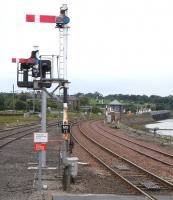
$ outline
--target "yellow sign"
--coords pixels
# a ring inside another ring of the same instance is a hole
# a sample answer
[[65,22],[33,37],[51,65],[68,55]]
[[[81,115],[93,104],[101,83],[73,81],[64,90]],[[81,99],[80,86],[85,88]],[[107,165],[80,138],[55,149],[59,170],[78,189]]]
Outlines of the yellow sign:
[[70,134],[68,133],[64,133],[63,135],[63,139],[66,140],[70,139]]

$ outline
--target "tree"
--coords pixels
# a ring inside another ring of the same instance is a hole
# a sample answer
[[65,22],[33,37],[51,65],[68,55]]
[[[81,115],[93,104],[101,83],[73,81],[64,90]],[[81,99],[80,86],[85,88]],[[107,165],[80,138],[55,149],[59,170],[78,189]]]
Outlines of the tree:
[[57,109],[58,107],[58,102],[54,100],[50,99],[48,99],[47,106],[52,108]]
[[5,108],[5,99],[3,95],[0,95],[0,110],[4,110]]
[[79,97],[84,96],[84,93],[80,93],[80,92],[76,94],[73,96]]
[[17,100],[16,104],[15,105],[15,109],[20,110],[26,110],[26,103],[20,100]]
[[89,98],[84,96],[79,98],[80,102],[80,105],[83,106],[89,105]]
[[102,113],[103,112],[99,109],[101,108],[96,107],[95,105],[92,109],[92,112],[96,114],[98,113]]

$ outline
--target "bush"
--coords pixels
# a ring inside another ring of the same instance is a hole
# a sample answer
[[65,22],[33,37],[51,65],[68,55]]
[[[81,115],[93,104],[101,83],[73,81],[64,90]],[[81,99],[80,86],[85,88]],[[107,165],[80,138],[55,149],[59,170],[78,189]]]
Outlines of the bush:
[[15,105],[15,109],[20,110],[26,110],[26,103],[20,100],[17,100],[16,104]]
[[96,114],[97,113],[102,113],[101,109],[97,107],[94,106],[92,109],[92,112]]

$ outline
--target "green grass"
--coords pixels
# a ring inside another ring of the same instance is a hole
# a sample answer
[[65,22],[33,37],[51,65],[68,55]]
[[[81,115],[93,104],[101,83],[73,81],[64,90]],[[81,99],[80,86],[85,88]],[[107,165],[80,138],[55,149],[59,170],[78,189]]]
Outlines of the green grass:
[[[38,115],[33,115],[24,118],[23,115],[19,116],[11,115],[7,115],[9,116],[0,116],[0,127],[8,126],[12,126],[20,124],[28,123],[32,122],[36,122],[40,123],[40,119]],[[81,118],[83,115],[81,112],[68,112],[68,116],[69,120],[73,120]],[[62,120],[63,118],[63,114],[54,114],[48,113],[47,116],[47,120]],[[93,114],[91,114],[85,117],[95,118],[99,118],[103,116],[101,116],[96,114],[91,113]]]
[[16,115],[10,116],[10,115],[8,116],[0,116],[0,126],[8,126],[20,124],[32,122],[40,120],[39,119],[39,118],[38,116],[34,116],[34,115],[30,117],[26,118],[25,118],[22,116],[14,116]]

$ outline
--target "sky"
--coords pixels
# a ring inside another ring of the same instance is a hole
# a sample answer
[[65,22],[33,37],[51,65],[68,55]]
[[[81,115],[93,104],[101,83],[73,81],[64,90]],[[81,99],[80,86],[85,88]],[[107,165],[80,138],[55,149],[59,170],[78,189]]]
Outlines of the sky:
[[59,33],[54,24],[29,23],[25,22],[25,14],[37,14],[58,15],[60,6],[64,3],[68,3],[70,21],[71,19],[68,41],[68,80],[71,82],[69,90],[71,94],[80,92],[85,93],[98,91],[104,95],[111,94],[122,94],[157,95],[164,96],[173,95],[173,0],[71,0],[13,0],[15,1],[7,0],[1,4],[0,11],[0,22],[1,26],[0,33],[0,53],[1,57],[0,88],[0,92],[11,92],[14,83],[16,92],[22,90],[17,87],[16,80],[17,69],[16,64],[10,62],[12,57],[21,58],[29,58],[34,45],[39,45],[40,54],[58,54],[59,50]]

